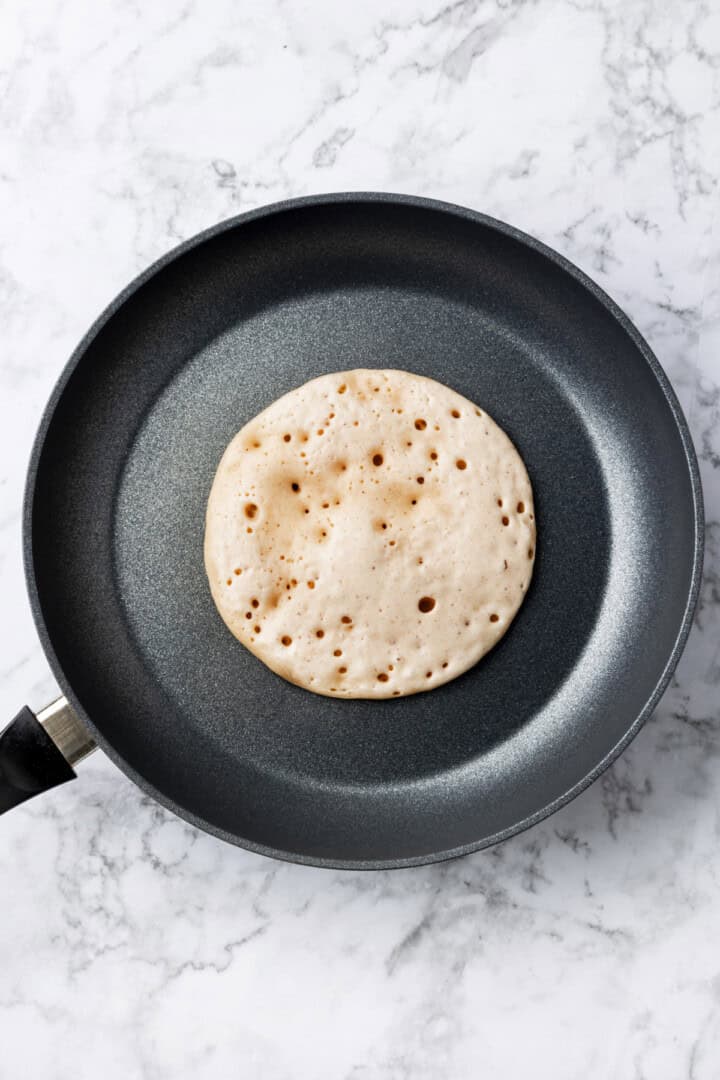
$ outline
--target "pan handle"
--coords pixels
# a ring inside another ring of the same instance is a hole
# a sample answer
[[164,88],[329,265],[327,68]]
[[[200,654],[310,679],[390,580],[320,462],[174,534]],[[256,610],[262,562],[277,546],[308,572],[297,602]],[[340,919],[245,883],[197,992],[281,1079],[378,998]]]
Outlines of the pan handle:
[[95,743],[66,699],[59,698],[36,715],[25,706],[0,734],[0,814],[32,797],[55,786],[75,778],[76,774],[72,766],[94,750]]

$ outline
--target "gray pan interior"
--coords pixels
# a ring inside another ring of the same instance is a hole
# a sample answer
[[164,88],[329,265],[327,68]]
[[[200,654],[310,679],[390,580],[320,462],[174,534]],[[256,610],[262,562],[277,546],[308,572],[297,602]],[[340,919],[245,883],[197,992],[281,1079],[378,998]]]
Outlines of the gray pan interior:
[[[37,624],[55,674],[104,749],[136,782],[175,812],[223,838],[266,853],[310,863],[370,867],[409,865],[462,853],[502,839],[552,811],[590,782],[637,732],[670,676],[688,631],[700,575],[702,509],[697,467],[687,427],[663,372],[637,331],[598,288],[556,253],[504,224],[456,207],[407,197],[357,194],[292,201],[228,221],[179,248],[143,275],[105,312],[74,354],[48,406],[33,453],[26,498],[26,567]],[[213,607],[203,568],[202,547],[206,497],[222,451],[237,429],[277,396],[321,373],[360,366],[404,368],[439,379],[487,409],[518,445],[534,485],[539,533],[535,574],[529,595],[505,639],[468,674],[432,692],[388,702],[339,701],[313,695],[276,677],[230,636]]]

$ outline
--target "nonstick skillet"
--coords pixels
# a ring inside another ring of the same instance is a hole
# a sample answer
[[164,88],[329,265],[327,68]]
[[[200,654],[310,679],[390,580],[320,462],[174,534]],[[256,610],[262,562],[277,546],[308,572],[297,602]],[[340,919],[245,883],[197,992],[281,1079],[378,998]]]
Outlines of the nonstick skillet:
[[[665,375],[638,331],[598,287],[562,257],[513,228],[469,210],[402,195],[346,194],[301,199],[261,209],[218,225],[175,250],[139,277],[98,320],[72,357],[50,400],[32,453],[25,502],[25,561],[31,603],[43,646],[65,697],[35,717],[25,708],[0,738],[1,808],[75,775],[72,765],[97,743],[145,792],[200,828],[252,850],[301,862],[348,867],[400,867],[461,854],[508,837],[557,809],[597,777],[638,731],[666,686],[688,634],[701,573],[702,505],[697,465],[688,429]],[[361,366],[405,368],[440,380],[485,407],[511,436],[528,466],[537,500],[538,544],[534,578],[527,600],[503,641],[467,675],[428,693],[383,702],[345,701],[313,695],[276,677],[230,636],[213,606],[202,565],[204,513],[211,480],[226,443],[245,422],[279,395],[323,372]]]

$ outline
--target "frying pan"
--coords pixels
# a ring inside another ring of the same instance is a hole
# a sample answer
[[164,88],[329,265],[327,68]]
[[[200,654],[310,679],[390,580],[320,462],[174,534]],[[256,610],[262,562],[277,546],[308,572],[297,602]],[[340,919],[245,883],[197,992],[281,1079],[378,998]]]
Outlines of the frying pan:
[[[75,774],[72,765],[97,743],[143,790],[196,826],[254,851],[310,864],[373,868],[407,866],[467,853],[510,836],[560,807],[597,777],[637,733],[667,684],[689,631],[701,573],[702,502],[697,464],[686,423],[666,377],[638,330],[603,292],[567,260],[514,228],[469,210],[423,199],[383,194],[341,194],[298,199],[244,214],[189,240],[141,275],[102,315],[74,353],[49,402],[32,453],[25,501],[24,550],[30,601],[44,649],[65,697],[37,715],[24,708],[0,739],[0,804],[4,809]],[[530,593],[505,639],[468,674],[428,693],[382,702],[340,700],[313,695],[276,677],[230,635],[214,609],[201,558],[206,500],[219,457],[236,431],[277,396],[322,373],[360,366],[403,368],[436,378],[483,406],[508,432],[527,464],[535,492],[538,528],[537,560]]]

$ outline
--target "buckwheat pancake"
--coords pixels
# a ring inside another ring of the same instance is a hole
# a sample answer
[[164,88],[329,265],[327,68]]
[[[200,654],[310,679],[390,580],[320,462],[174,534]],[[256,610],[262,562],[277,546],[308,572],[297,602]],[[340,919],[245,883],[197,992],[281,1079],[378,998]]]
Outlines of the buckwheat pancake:
[[431,689],[465,672],[502,638],[522,603],[533,572],[536,538],[532,490],[524,463],[509,438],[484,410],[439,382],[404,371],[363,369],[321,376],[281,397],[242,428],[226,449],[211,488],[206,517],[205,564],[213,599],[224,622],[237,639],[280,676],[319,694],[352,698],[389,698]]

